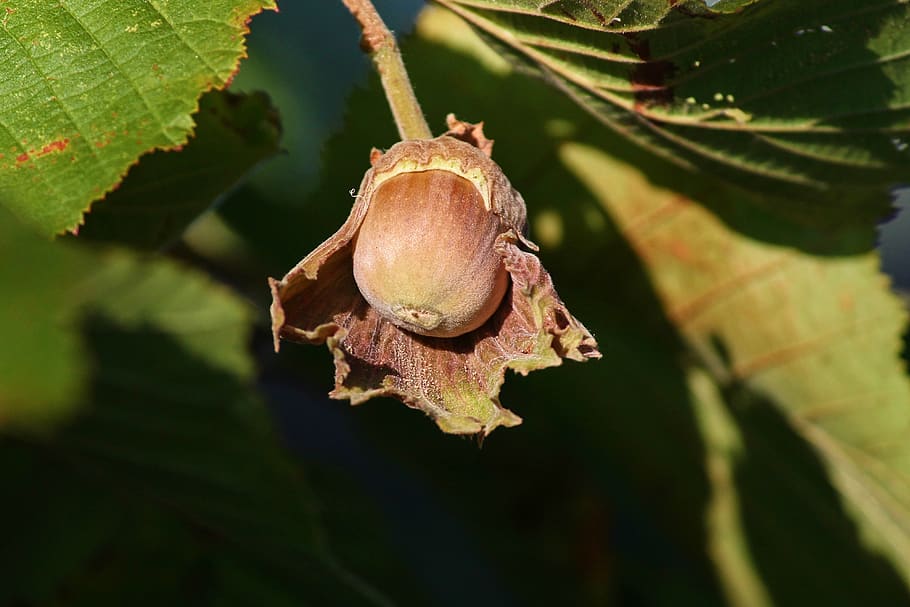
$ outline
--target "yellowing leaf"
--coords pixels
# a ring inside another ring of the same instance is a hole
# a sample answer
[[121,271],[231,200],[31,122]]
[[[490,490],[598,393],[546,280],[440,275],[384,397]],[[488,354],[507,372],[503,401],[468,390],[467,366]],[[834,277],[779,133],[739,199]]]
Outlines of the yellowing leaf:
[[889,291],[886,277],[879,272],[876,252],[829,259],[742,237],[705,208],[675,192],[652,185],[639,169],[624,163],[589,145],[567,143],[558,150],[561,161],[594,193],[642,260],[669,317],[703,366],[728,396],[728,407],[745,398],[745,407],[776,407],[794,430],[818,451],[833,481],[847,498],[868,542],[890,556],[910,581],[910,384],[899,355],[907,314],[900,300]]

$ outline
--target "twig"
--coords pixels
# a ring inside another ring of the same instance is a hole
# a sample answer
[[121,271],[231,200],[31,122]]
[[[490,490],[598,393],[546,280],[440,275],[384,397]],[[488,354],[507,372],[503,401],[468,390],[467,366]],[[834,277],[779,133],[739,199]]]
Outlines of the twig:
[[378,73],[401,138],[402,140],[413,139],[427,139],[432,137],[432,133],[424,117],[410,82],[394,37],[384,23],[370,0],[341,0],[362,28],[361,48],[370,55]]

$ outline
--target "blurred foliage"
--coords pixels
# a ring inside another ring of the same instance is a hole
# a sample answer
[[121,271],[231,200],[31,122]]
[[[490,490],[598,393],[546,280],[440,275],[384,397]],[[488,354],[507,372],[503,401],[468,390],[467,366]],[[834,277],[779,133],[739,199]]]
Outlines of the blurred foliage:
[[[127,251],[160,247],[275,146],[275,118],[262,97],[245,97],[237,114],[223,97],[206,99],[235,129],[207,128],[205,110],[185,152],[146,156],[111,199],[98,203],[79,236],[48,243],[6,215],[0,222],[0,470],[12,497],[0,509],[0,603],[14,605],[190,604],[195,605],[617,605],[910,604],[907,581],[908,382],[897,353],[906,315],[878,272],[871,212],[822,230],[807,227],[806,215],[756,203],[754,192],[662,159],[611,130],[557,89],[504,61],[449,12],[427,9],[402,50],[430,123],[441,132],[445,113],[486,124],[496,159],[528,202],[532,234],[561,295],[601,342],[605,360],[508,380],[501,398],[526,419],[520,427],[493,435],[483,446],[441,435],[425,418],[389,399],[351,408],[327,400],[332,362],[322,348],[287,347],[274,356],[268,335],[266,275],[280,275],[343,222],[372,147],[390,147],[396,133],[375,76],[350,96],[341,131],[322,147],[318,182],[307,190],[320,137],[327,134],[340,84],[319,90],[332,59],[317,50],[329,43],[350,48],[337,72],[368,73],[356,47],[357,29],[336,2],[315,8],[296,3],[252,22],[263,38],[237,83],[266,83],[293,125],[279,176],[267,168],[195,224],[190,237],[155,254]],[[415,6],[377,2],[403,28]],[[303,21],[326,24],[320,37],[293,36]],[[551,5],[582,9],[590,2],[559,2]],[[321,65],[296,78],[299,63]]]
[[[359,591],[328,555],[314,521],[313,501],[298,473],[276,446],[251,385],[253,363],[247,352],[250,310],[229,291],[198,274],[163,260],[144,260],[119,249],[92,249],[74,244],[46,242],[8,218],[2,223],[5,267],[44,279],[41,284],[22,284],[3,275],[2,292],[27,294],[47,308],[39,315],[15,305],[3,315],[6,339],[0,351],[4,379],[0,391],[6,437],[1,447],[0,468],[9,487],[16,487],[17,499],[7,501],[1,524],[4,540],[0,556],[5,582],[0,593],[4,602],[98,604],[194,602],[200,588],[217,594],[224,584],[271,586],[260,576],[306,580],[305,595],[352,605],[373,591]],[[57,377],[46,374],[44,360],[67,368],[65,391],[47,396],[64,401],[42,401],[48,386],[61,387]],[[246,578],[220,580],[219,568],[245,562]],[[63,406],[77,413],[61,420]],[[51,337],[30,330],[34,322]],[[48,431],[53,412],[56,430]],[[42,288],[53,294],[39,299]],[[265,574],[255,571],[268,563]]]

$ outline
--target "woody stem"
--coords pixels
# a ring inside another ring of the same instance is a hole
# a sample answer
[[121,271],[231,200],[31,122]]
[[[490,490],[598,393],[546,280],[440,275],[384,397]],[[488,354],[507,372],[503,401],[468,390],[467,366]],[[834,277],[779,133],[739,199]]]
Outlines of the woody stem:
[[370,0],[341,0],[362,28],[361,48],[370,55],[381,80],[384,91],[402,140],[431,138],[432,134],[416,98],[394,37],[384,23]]

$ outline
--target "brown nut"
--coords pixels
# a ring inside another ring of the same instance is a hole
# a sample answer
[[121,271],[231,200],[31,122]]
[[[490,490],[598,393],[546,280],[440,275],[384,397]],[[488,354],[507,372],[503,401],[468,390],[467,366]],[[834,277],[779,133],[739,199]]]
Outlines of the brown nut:
[[404,329],[423,335],[438,337],[454,337],[474,330],[487,321],[501,303],[508,286],[508,276],[500,256],[494,249],[496,238],[505,231],[498,216],[486,208],[481,194],[471,181],[447,170],[433,169],[424,171],[400,173],[383,182],[374,191],[354,245],[353,271],[356,284],[367,302],[385,318]]

